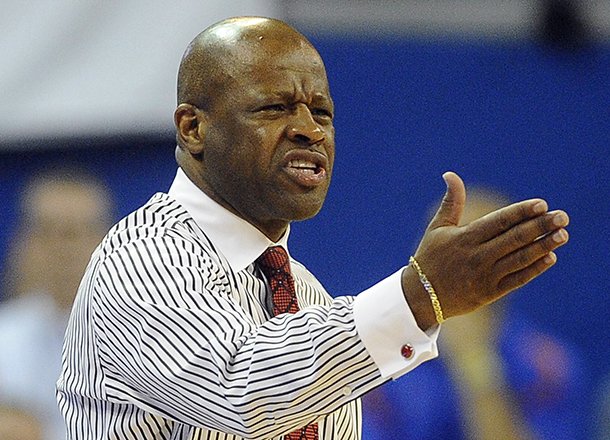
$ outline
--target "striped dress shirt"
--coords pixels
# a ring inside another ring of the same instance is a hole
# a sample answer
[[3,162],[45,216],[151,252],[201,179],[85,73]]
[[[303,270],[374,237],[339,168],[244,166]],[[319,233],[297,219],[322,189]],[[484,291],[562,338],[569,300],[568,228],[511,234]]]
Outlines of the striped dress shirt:
[[[301,312],[271,317],[268,285],[253,262],[272,242],[252,226],[210,200],[180,170],[168,194],[161,193],[113,227],[92,256],[77,295],[66,334],[57,395],[70,440],[143,439],[191,440],[216,439],[281,439],[284,434],[313,421],[319,424],[320,440],[360,439],[361,407],[358,397],[387,380],[405,373],[436,354],[437,331],[427,335],[418,329],[401,293],[396,295],[399,273],[358,296],[331,298],[311,273],[294,259],[290,260]],[[416,354],[410,360],[399,356],[401,340],[414,344]],[[387,310],[372,311],[382,299]],[[287,233],[278,243],[286,247]]]

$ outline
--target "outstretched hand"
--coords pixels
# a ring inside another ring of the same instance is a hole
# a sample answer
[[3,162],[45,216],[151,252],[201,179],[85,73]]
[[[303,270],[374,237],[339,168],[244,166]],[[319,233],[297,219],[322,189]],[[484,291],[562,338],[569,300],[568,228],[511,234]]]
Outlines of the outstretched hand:
[[[463,182],[458,175],[450,171],[442,175],[447,185],[447,191],[438,210],[428,226],[415,254],[421,268],[436,291],[445,318],[467,313],[496,300],[540,275],[557,261],[553,250],[567,242],[568,234],[564,228],[570,223],[567,214],[562,211],[548,211],[548,204],[543,199],[532,199],[516,203],[493,212],[464,226],[458,226],[465,206],[466,192]],[[413,268],[409,267],[404,271],[402,279],[405,296],[421,328],[425,330],[436,322],[427,292],[423,289]]]

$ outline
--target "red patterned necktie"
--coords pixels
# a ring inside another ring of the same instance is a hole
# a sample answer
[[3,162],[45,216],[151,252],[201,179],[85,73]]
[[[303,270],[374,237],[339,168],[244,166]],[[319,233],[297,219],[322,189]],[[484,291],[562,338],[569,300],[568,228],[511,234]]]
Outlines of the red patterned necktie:
[[[280,246],[274,246],[267,249],[257,260],[258,266],[266,277],[270,285],[274,316],[284,313],[296,313],[299,309],[298,303],[295,292],[294,280],[291,273],[289,259],[287,254],[284,248]],[[286,440],[318,440],[318,427],[317,423],[313,423],[288,434],[283,438]]]

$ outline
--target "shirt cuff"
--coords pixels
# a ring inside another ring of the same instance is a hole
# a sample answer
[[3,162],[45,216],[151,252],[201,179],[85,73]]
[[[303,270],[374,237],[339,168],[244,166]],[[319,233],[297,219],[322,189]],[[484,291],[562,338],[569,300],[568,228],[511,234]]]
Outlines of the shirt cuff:
[[438,356],[437,342],[440,326],[436,326],[425,333],[419,328],[403,294],[401,278],[404,267],[397,272],[356,296],[353,306],[356,329],[365,347],[379,369],[384,378],[390,377],[394,379],[412,370],[424,362]]

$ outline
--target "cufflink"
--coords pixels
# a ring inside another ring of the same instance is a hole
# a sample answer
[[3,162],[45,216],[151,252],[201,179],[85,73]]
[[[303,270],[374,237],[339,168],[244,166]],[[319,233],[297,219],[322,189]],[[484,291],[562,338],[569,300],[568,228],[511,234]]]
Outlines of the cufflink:
[[405,359],[409,359],[413,356],[414,352],[414,349],[412,345],[410,344],[404,344],[401,348],[401,354]]

